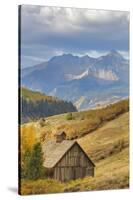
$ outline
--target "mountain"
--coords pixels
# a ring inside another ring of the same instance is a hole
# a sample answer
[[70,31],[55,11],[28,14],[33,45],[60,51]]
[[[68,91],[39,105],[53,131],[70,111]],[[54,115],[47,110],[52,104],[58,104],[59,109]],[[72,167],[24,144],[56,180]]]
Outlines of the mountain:
[[46,65],[47,67],[47,62],[42,62],[44,63],[41,63],[37,65],[29,67],[28,67],[21,69],[21,77],[24,77],[28,75],[33,72],[33,71],[37,69],[37,70],[44,69],[45,69]]
[[129,85],[128,81],[129,79],[129,61],[125,59],[121,54],[114,50],[111,50],[107,55],[101,56],[98,58],[92,58],[87,55],[81,57],[70,54],[65,54],[58,56],[53,57],[48,61],[32,67],[28,68],[22,69],[21,74],[21,80],[22,86],[28,87],[34,90],[44,91],[50,95],[55,96],[68,101],[72,101],[76,105],[79,100],[84,96],[84,99],[78,108],[79,110],[88,108],[96,106],[98,104],[104,104],[105,102],[116,101],[129,95],[128,89]]
[[23,123],[27,122],[31,120],[36,120],[42,117],[45,117],[58,114],[69,112],[73,112],[77,110],[76,109],[74,105],[70,102],[64,101],[57,98],[56,97],[48,96],[45,94],[40,92],[36,92],[28,89],[26,88],[22,88],[20,89],[21,99],[21,123]]

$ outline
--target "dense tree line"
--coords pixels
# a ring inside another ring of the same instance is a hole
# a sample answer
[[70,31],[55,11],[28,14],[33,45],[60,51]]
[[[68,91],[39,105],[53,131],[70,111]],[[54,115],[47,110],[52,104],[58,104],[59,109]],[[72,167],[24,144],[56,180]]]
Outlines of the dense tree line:
[[65,101],[61,100],[51,101],[46,100],[32,101],[27,99],[23,97],[21,97],[21,123],[22,123],[26,122],[30,120],[34,120],[38,119],[42,117],[46,117],[59,114],[68,112],[72,112],[76,111],[76,107],[70,102]]

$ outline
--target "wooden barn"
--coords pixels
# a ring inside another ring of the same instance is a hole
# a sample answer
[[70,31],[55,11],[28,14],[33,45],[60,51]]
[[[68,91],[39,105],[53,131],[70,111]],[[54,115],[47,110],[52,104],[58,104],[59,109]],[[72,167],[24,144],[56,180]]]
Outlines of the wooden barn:
[[62,181],[66,181],[73,180],[87,176],[94,176],[94,171],[95,165],[84,151],[80,145],[74,140],[66,140],[66,136],[65,132],[61,132],[61,133],[56,134],[56,140],[54,141],[49,141],[45,143],[43,147],[44,157],[44,166],[47,170],[51,174],[52,178]]

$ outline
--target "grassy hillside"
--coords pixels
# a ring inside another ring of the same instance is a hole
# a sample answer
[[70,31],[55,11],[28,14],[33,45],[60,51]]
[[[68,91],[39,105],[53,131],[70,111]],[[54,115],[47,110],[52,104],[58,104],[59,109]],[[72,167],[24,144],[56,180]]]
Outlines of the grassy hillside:
[[20,90],[21,94],[21,98],[22,97],[30,101],[34,101],[32,102],[43,100],[47,100],[53,102],[51,101],[56,101],[56,100],[60,101],[55,97],[49,96],[48,96],[45,94],[37,91],[33,91],[27,88],[22,87],[21,89],[20,87],[21,92]]
[[68,114],[55,115],[55,116],[50,117],[46,118],[46,122],[44,126],[40,128],[41,135],[42,141],[49,138],[52,138],[55,133],[62,130],[66,132],[68,140],[69,139],[75,139],[79,138],[96,130],[102,126],[109,121],[114,119],[116,118],[123,113],[127,112],[129,109],[128,102],[129,104],[128,100],[123,100],[123,101],[110,105],[105,108],[93,110],[86,111],[80,112],[76,112],[72,113],[72,115],[70,119],[68,118]]
[[[86,177],[83,179],[79,179],[65,183],[61,183],[57,181],[49,179],[46,179],[34,181],[30,181],[22,180],[22,194],[47,193],[77,191],[99,190],[106,189],[110,189],[127,188],[129,184],[129,124],[128,101],[122,101],[105,109],[101,109],[76,113],[73,114],[73,119],[67,121],[66,114],[51,117],[47,118],[45,126],[41,127],[39,123],[32,123],[26,124],[22,126],[22,134],[26,134],[26,130],[29,133],[28,129],[26,129],[28,126],[30,131],[32,126],[32,133],[36,134],[36,138],[40,140],[48,139],[53,138],[53,134],[57,130],[59,126],[65,125],[65,130],[71,130],[71,124],[75,124],[74,128],[80,121],[82,122],[77,129],[81,130],[88,118],[88,122],[92,123],[92,115],[95,121],[94,115],[102,117],[109,116],[111,117],[103,121],[96,129],[92,131],[87,133],[88,129],[89,128],[85,128],[86,134],[80,134],[77,140],[79,143],[94,162],[96,166],[95,171],[95,177]],[[122,110],[124,111],[118,114],[118,110]],[[115,112],[112,118],[112,117],[111,111]]]
[[78,141],[87,153],[91,155],[91,156],[94,161],[98,161],[105,158],[106,157],[119,152],[121,151],[121,149],[127,148],[129,144],[129,137],[128,133],[129,123],[129,114],[130,113],[126,112],[115,119],[110,121],[100,128],[92,133],[93,134],[89,134],[79,139],[78,140]]
[[67,102],[59,99],[55,97],[45,95],[45,94],[35,91],[30,90],[26,88],[20,88],[21,92],[20,91],[21,97],[21,123],[24,123],[30,121],[34,121],[42,117],[44,117],[58,114],[62,113],[71,112],[77,111],[75,106],[70,102]]

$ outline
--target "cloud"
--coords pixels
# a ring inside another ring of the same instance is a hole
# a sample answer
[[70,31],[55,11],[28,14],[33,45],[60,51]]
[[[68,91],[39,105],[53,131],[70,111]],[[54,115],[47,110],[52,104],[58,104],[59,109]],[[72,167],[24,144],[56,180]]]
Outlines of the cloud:
[[118,51],[124,58],[129,59],[129,52],[127,51]]
[[85,9],[67,8],[53,7],[35,6],[31,6],[23,5],[21,12],[22,19],[21,28],[21,40],[23,46],[27,46],[32,52],[36,53],[35,57],[42,57],[42,51],[45,60],[53,56],[54,52],[56,55],[61,52],[67,52],[81,54],[89,52],[103,52],[107,51],[111,49],[115,49],[121,51],[128,51],[129,47],[128,41],[129,39],[129,13],[125,11],[116,11],[94,10]]
[[[22,44],[21,57],[21,66],[24,67],[22,68],[27,67],[38,64],[39,63],[47,61],[48,59],[54,56],[60,55],[64,53],[63,49],[62,51],[58,49],[49,47],[49,46],[37,44]],[[67,51],[66,53],[68,53]]]
[[33,65],[33,62],[35,66],[36,64],[44,62],[45,60],[40,58],[40,57],[31,56],[23,55],[21,57],[22,62],[21,65],[22,68],[34,66]]

